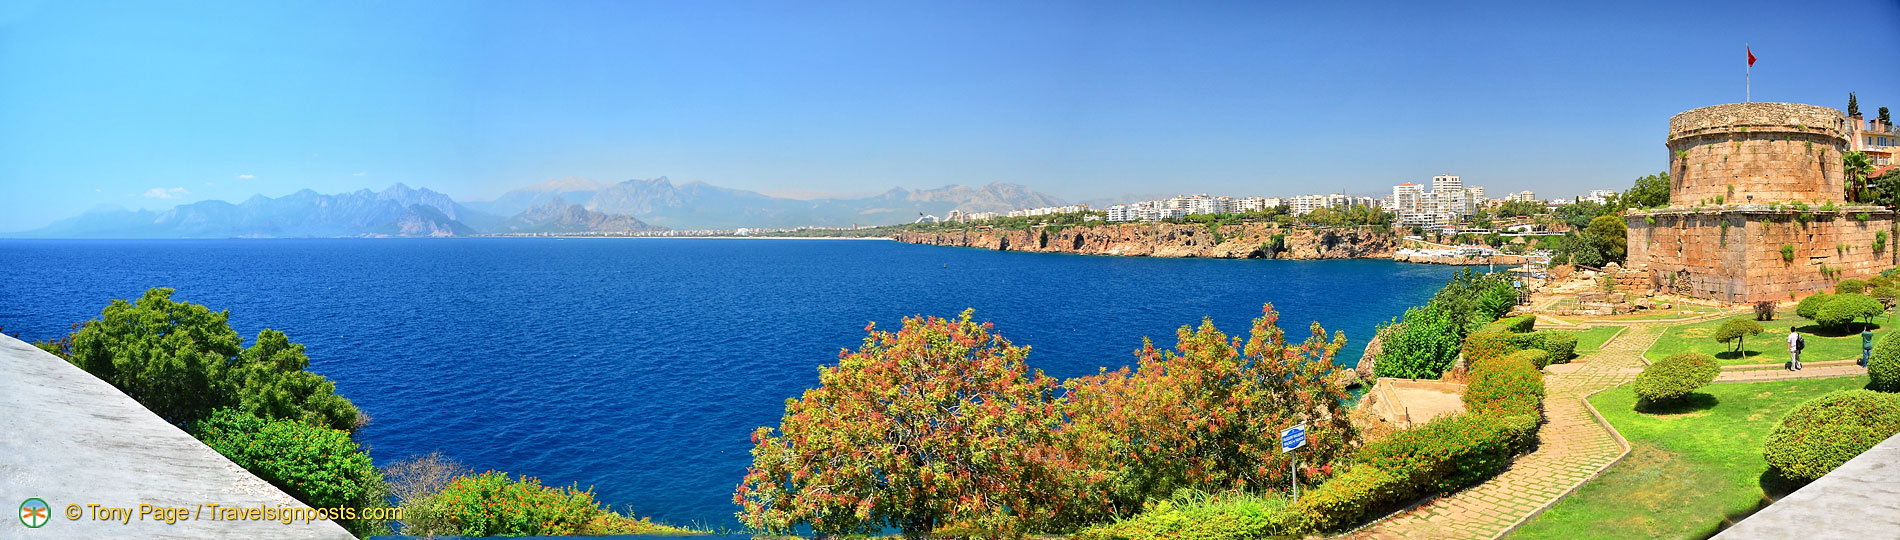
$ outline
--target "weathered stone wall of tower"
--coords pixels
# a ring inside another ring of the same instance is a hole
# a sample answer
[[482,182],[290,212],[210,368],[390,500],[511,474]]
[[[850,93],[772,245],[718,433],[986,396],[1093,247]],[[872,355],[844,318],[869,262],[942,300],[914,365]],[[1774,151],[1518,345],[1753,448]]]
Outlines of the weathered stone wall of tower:
[[1694,109],[1671,117],[1668,142],[1673,204],[1679,206],[1805,201],[1819,204],[1844,201],[1840,160],[1847,147],[1843,114],[1829,107],[1784,103],[1736,103]]

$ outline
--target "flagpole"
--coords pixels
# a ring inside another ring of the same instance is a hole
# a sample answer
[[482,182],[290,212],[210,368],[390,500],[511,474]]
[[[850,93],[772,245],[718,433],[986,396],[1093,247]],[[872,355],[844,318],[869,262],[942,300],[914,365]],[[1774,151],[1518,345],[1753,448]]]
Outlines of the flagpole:
[[[1745,70],[1745,102],[1752,102],[1752,61],[1749,61]],[[1752,57],[1752,49],[1745,41],[1745,50],[1749,50]]]

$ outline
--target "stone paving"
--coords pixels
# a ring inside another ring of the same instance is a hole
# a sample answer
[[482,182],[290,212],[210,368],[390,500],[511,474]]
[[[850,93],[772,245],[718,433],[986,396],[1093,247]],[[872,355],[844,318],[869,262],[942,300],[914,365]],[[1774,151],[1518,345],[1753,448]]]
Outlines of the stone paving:
[[1589,395],[1631,381],[1644,367],[1642,356],[1663,330],[1654,325],[1631,325],[1593,354],[1577,363],[1554,366],[1545,376],[1547,395],[1544,403],[1546,422],[1538,432],[1539,445],[1533,452],[1517,457],[1508,469],[1486,482],[1428,502],[1345,536],[1353,539],[1428,538],[1489,539],[1501,537],[1555,503],[1628,453],[1627,442],[1603,424],[1583,400]]
[[1801,371],[1788,371],[1784,365],[1757,369],[1724,369],[1714,382],[1724,383],[1729,382],[1753,382],[1777,380],[1863,376],[1867,374],[1866,368],[1859,366],[1856,361],[1831,361],[1827,362],[1805,362]]

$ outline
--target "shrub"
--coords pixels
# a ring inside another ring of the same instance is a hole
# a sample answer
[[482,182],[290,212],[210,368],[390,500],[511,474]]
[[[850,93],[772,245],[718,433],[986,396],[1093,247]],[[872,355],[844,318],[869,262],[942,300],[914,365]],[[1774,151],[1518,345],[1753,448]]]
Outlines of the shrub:
[[1541,369],[1549,353],[1535,349],[1528,349],[1500,358],[1486,360],[1471,367],[1468,383],[1462,399],[1468,411],[1487,411],[1511,414],[1536,412],[1545,392]]
[[1401,322],[1394,326],[1388,335],[1391,339],[1384,341],[1375,366],[1376,376],[1383,377],[1422,379],[1436,379],[1454,362],[1458,353],[1462,334],[1459,323],[1452,318],[1450,313],[1429,303],[1427,306],[1408,309]]
[[594,500],[591,492],[569,487],[542,486],[536,478],[511,479],[506,473],[490,471],[481,474],[458,477],[435,494],[405,508],[405,522],[415,530],[404,530],[409,535],[517,536],[550,536],[582,533],[589,522],[604,512]]
[[[291,420],[267,419],[229,409],[221,409],[194,423],[193,434],[211,448],[240,466],[314,508],[366,508],[386,506],[385,497],[388,493],[381,472],[374,467],[369,456],[352,440],[347,432]],[[337,520],[353,533],[362,536],[385,532],[386,524],[378,520]]]
[[1699,353],[1678,353],[1646,367],[1634,381],[1634,393],[1642,402],[1659,403],[1676,400],[1686,396],[1702,386],[1712,382],[1719,373],[1720,369],[1712,357]]
[[1736,318],[1724,322],[1714,333],[1714,340],[1728,345],[1730,352],[1738,352],[1743,351],[1745,336],[1758,335],[1764,332],[1764,328],[1758,323],[1752,320]]
[[1480,331],[1499,331],[1513,333],[1526,333],[1534,331],[1536,316],[1531,314],[1517,316],[1500,319],[1483,327]]
[[[1790,244],[1783,244],[1779,249],[1782,259],[1786,262],[1792,262],[1795,255],[1794,247]],[[1805,223],[1805,218],[1802,222]]]
[[1217,539],[1263,538],[1291,535],[1299,529],[1300,514],[1288,511],[1286,498],[1274,496],[1261,496],[1232,492],[1210,495],[1183,489],[1173,497],[1147,505],[1140,514],[1125,520],[1085,529],[1072,537],[1077,540],[1112,540]]
[[1460,325],[1459,337],[1502,317],[1516,305],[1519,293],[1508,274],[1503,272],[1483,273],[1471,268],[1464,268],[1436,293],[1428,305],[1445,312]]
[[1759,301],[1754,303],[1755,321],[1772,321],[1774,317],[1776,309],[1776,303],[1772,301]]
[[1893,279],[1889,277],[1881,275],[1875,275],[1866,280],[1867,287],[1871,288],[1886,287],[1894,284]]
[[1281,490],[1288,486],[1292,455],[1279,451],[1278,430],[1305,421],[1308,439],[1298,458],[1304,464],[1325,465],[1345,455],[1357,440],[1344,404],[1349,395],[1329,381],[1338,368],[1331,361],[1343,341],[1326,342],[1324,331],[1315,324],[1304,343],[1290,342],[1277,326],[1277,315],[1269,306],[1255,322],[1249,340],[1230,339],[1207,321],[1198,329],[1180,328],[1174,351],[1158,351],[1150,342],[1137,352],[1141,362],[1133,372],[1124,369],[1070,381],[1065,411],[1071,423],[1064,427],[1064,445],[1078,449],[1085,470],[1104,471],[1104,477],[1087,488],[1109,498],[1110,514],[1124,514],[1140,508],[1142,501],[1166,497],[1182,488],[1208,492]]
[[1860,293],[1867,288],[1867,283],[1863,281],[1854,279],[1841,280],[1836,284],[1835,289],[1836,294],[1847,294]]
[[1578,334],[1558,331],[1540,331],[1535,334],[1541,338],[1538,348],[1549,354],[1549,363],[1566,363],[1577,356],[1575,352],[1579,342]]
[[1505,414],[1487,411],[1473,411],[1463,414],[1439,417],[1421,426],[1396,432],[1363,448],[1356,462],[1389,470],[1405,478],[1414,489],[1413,496],[1434,493],[1448,493],[1491,476],[1505,468],[1513,455],[1534,440],[1539,417],[1536,413],[1522,414]]
[[1870,293],[1870,295],[1885,306],[1890,307],[1894,305],[1897,299],[1900,299],[1900,287],[1888,285],[1874,288]]
[[1023,530],[1025,516],[1045,515],[1053,505],[1043,494],[1062,492],[1068,460],[1055,459],[1056,430],[1061,422],[1056,399],[1057,381],[1024,365],[1028,351],[990,333],[990,324],[973,322],[967,309],[958,319],[908,317],[897,333],[876,331],[873,325],[859,350],[841,352],[837,365],[818,367],[820,386],[788,401],[779,429],[761,427],[753,433],[753,462],[733,497],[745,526],[778,535],[805,524],[819,534],[875,533],[889,526],[913,535],[928,534],[955,523],[1006,533]]
[[1893,333],[1888,333],[1877,340],[1867,367],[1869,378],[1868,389],[1884,392],[1900,392],[1900,338]]
[[1797,305],[1796,314],[1801,317],[1812,320],[1816,318],[1820,310],[1833,296],[1825,293],[1817,293],[1801,300]]
[[1838,294],[1829,299],[1821,308],[1814,319],[1816,323],[1824,327],[1843,328],[1852,323],[1879,316],[1885,312],[1885,306],[1868,296],[1857,294]]
[[1768,464],[1787,478],[1799,481],[1811,481],[1824,475],[1885,439],[1900,431],[1900,395],[1860,390],[1848,390],[1820,397],[1803,404],[1783,419],[1766,440],[1763,455]]

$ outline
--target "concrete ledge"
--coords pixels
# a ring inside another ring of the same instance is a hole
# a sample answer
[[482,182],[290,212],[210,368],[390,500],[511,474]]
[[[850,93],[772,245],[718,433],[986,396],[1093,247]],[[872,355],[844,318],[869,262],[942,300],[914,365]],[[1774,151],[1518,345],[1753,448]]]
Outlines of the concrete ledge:
[[[161,538],[348,539],[353,537],[338,524],[325,520],[287,524],[277,521],[212,520],[207,505],[259,509],[303,508],[307,506],[241,468],[137,403],[119,390],[59,358],[10,337],[0,336],[0,422],[0,505],[15,516],[0,519],[0,538]],[[18,518],[19,508],[28,498],[42,499],[50,508],[50,520],[38,529],[27,529]],[[167,508],[184,508],[198,517],[171,523],[139,515],[141,504]],[[95,520],[88,504],[130,509],[129,522]],[[68,505],[78,505],[84,514],[79,520],[67,519]]]
[[1774,503],[1713,537],[1722,540],[1783,540],[1793,538],[1830,538],[1885,539],[1900,538],[1900,434],[1880,443],[1821,478]]

